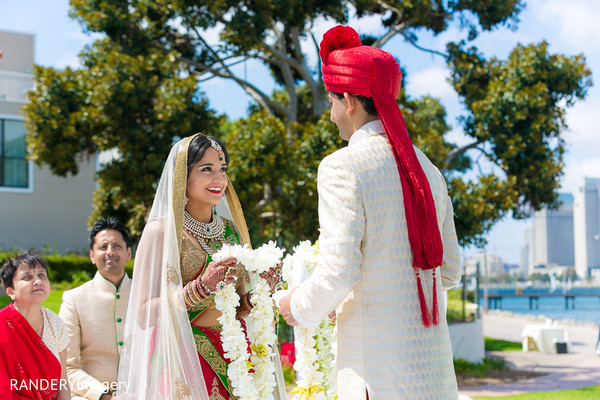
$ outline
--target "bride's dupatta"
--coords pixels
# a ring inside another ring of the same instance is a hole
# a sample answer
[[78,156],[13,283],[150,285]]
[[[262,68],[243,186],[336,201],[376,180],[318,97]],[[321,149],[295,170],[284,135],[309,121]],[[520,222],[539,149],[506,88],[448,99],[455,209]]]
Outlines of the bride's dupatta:
[[181,247],[185,195],[187,176],[187,154],[189,143],[193,137],[188,137],[174,145],[168,157],[155,195],[154,202],[135,255],[133,278],[125,328],[124,347],[120,358],[117,397],[121,399],[142,400],[180,400],[187,399],[208,400],[208,395],[184,301],[179,254]]
[[48,348],[27,321],[11,303],[0,311],[0,356],[0,399],[22,399],[51,400],[57,398],[57,391],[60,387],[61,367],[59,360]]
[[[126,320],[124,346],[120,357],[117,398],[131,400],[181,400],[185,399],[208,400],[212,382],[207,382],[202,370],[190,321],[183,297],[183,286],[180,263],[187,177],[187,156],[189,144],[196,135],[181,140],[173,146],[165,164],[150,213],[135,255],[133,279]],[[240,204],[230,182],[227,188],[225,197],[217,207],[217,214],[234,221],[242,243],[249,243],[248,231]],[[285,399],[283,376],[279,365],[277,376],[279,390],[276,399]]]

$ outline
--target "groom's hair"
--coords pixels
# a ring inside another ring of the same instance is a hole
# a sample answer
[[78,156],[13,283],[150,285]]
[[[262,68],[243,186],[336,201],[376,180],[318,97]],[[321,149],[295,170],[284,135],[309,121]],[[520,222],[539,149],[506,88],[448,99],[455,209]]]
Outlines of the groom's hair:
[[[357,95],[349,94],[356,98],[360,103],[366,113],[372,116],[378,116],[372,97],[369,97],[361,95]],[[343,93],[330,92],[340,100],[344,98]]]

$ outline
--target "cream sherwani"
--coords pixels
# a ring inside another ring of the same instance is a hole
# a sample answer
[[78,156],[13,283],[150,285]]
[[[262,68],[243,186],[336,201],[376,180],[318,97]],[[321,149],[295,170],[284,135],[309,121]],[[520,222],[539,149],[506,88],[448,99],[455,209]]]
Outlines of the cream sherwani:
[[97,272],[93,279],[74,289],[64,292],[59,315],[65,322],[71,342],[68,347],[67,358],[67,372],[71,387],[73,398],[78,399],[82,398],[98,400],[108,385],[117,383],[117,374],[120,352],[123,345],[123,338],[126,312],[131,288],[131,279],[125,274],[119,288],[103,277]]
[[[321,258],[316,270],[294,293],[291,300],[291,312],[301,325],[314,326],[332,310],[337,309],[338,342],[337,347],[337,387],[339,400],[364,400],[368,389],[369,400],[399,399],[456,400],[458,396],[447,323],[443,317],[443,290],[455,286],[460,280],[459,250],[453,219],[453,210],[444,179],[438,170],[420,150],[414,149],[431,186],[444,248],[444,264],[437,269],[439,302],[442,319],[438,327],[425,328],[422,321],[409,241],[400,180],[396,163],[381,122],[377,120],[366,124],[352,135],[348,146],[324,158],[319,167],[318,180],[320,234],[319,243]],[[421,273],[425,296],[431,308],[432,279],[430,270]]]

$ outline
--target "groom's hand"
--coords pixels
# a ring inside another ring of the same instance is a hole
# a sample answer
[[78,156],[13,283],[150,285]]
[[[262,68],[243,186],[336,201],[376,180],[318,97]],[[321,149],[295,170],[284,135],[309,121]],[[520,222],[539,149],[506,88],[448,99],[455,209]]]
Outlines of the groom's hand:
[[291,297],[296,288],[294,286],[285,296],[280,299],[279,303],[280,313],[286,322],[291,326],[295,326],[299,325],[293,316],[291,310],[290,305],[291,301]]

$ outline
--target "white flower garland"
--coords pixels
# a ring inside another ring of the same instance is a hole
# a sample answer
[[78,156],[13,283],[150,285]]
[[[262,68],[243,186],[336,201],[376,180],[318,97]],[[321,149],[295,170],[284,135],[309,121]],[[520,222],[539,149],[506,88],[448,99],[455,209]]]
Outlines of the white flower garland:
[[[268,283],[259,274],[268,270],[278,264],[283,256],[284,249],[277,248],[274,242],[270,242],[253,251],[247,245],[243,246],[236,245],[232,246],[224,244],[220,251],[213,255],[213,260],[219,260],[229,256],[236,257],[239,263],[244,265],[250,279],[250,283],[253,293],[250,300],[254,306],[250,313],[251,324],[248,325],[248,335],[251,343],[252,357],[247,350],[247,343],[240,323],[236,318],[236,310],[240,299],[232,284],[227,285],[215,294],[215,306],[223,314],[218,320],[224,326],[221,335],[225,355],[232,361],[228,368],[228,376],[232,383],[233,389],[233,394],[241,400],[274,399],[273,390],[276,385],[275,374],[275,366],[272,355],[277,338],[274,332],[272,323],[274,319],[273,306]],[[249,373],[250,368],[254,369],[254,374]]]
[[[295,331],[297,348],[296,360],[294,366],[299,378],[292,392],[297,398],[311,400],[330,400],[336,398],[335,355],[335,347],[337,343],[336,326],[326,317],[317,328],[298,327]],[[318,262],[319,252],[317,243],[311,245],[310,241],[302,241],[293,249],[294,253],[287,255],[283,262],[282,274],[289,287],[298,286],[313,272]]]

